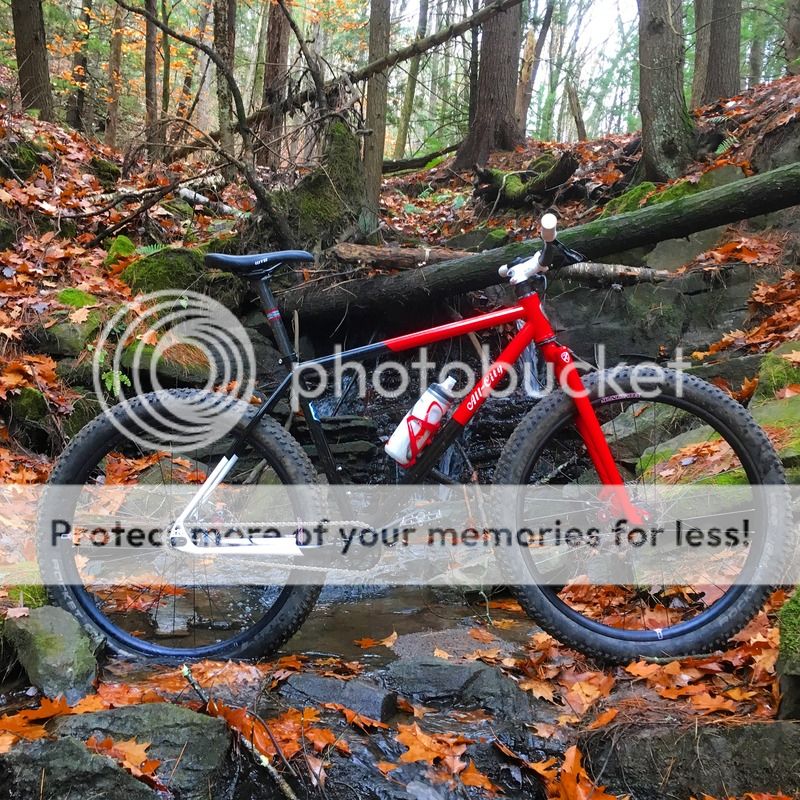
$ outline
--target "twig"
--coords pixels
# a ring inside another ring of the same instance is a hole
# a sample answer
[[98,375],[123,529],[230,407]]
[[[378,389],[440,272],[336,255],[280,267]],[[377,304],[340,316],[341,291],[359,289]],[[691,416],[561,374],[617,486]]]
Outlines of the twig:
[[[247,740],[244,736],[240,735],[239,740],[259,762],[265,767],[284,795],[289,800],[299,800],[290,786],[267,757],[256,750],[252,743]],[[206,706],[211,702],[210,698],[194,677],[189,666],[185,664],[182,667],[182,674],[192,688],[198,695]],[[278,752],[280,751],[268,726],[260,719]]]

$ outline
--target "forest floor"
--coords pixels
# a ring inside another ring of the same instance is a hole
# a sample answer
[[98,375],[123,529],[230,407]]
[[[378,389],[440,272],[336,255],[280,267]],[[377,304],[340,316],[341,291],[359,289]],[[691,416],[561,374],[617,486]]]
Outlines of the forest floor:
[[[323,604],[277,659],[257,664],[200,663],[192,667],[193,678],[207,697],[202,701],[179,669],[111,661],[99,673],[96,692],[73,708],[18,688],[0,697],[9,706],[0,718],[0,753],[51,734],[43,725],[56,719],[135,705],[167,701],[224,718],[247,745],[275,760],[295,785],[328,785],[331,796],[346,796],[338,780],[384,782],[383,797],[516,796],[603,800],[612,795],[593,787],[604,752],[592,744],[592,733],[604,731],[608,740],[635,736],[632,729],[679,727],[683,730],[734,729],[776,719],[780,696],[776,667],[779,643],[776,613],[788,594],[776,590],[766,608],[720,652],[661,664],[643,661],[606,668],[565,647],[533,625],[510,598],[400,591]],[[197,182],[203,164],[146,165],[138,162],[123,176],[121,155],[62,128],[6,112],[0,118],[0,478],[4,483],[37,484],[46,481],[55,456],[67,440],[85,393],[70,376],[86,359],[104,316],[135,293],[121,276],[127,267],[165,245],[197,248],[228,235],[239,215],[191,206],[169,194],[140,214],[141,205],[168,186],[187,185],[244,214],[252,210],[253,200],[246,187]],[[494,229],[510,241],[534,237],[541,212],[556,207],[563,227],[592,219],[621,194],[638,157],[633,134],[576,144],[530,142],[513,153],[494,154],[489,167],[520,173],[543,154],[571,150],[581,163],[573,175],[544,201],[514,209],[474,195],[473,176],[451,172],[449,160],[383,181],[382,220],[386,241],[469,248]],[[675,270],[712,271],[743,263],[756,275],[739,328],[719,330],[697,362],[722,355],[764,354],[800,338],[800,231],[795,210],[769,224],[731,226]],[[681,180],[693,186],[708,172],[727,166],[751,172],[767,138],[799,124],[800,77],[775,82],[702,112],[698,122],[708,135],[709,151]],[[465,683],[436,695],[399,686],[399,712],[385,720],[350,711],[332,696],[306,704],[284,689],[303,674],[384,687],[411,663],[420,682],[443,680],[429,659],[451,665],[484,665],[499,682],[482,700],[466,697]],[[152,763],[126,741],[118,748],[109,740],[95,746],[158,792],[176,763]],[[789,401],[800,393],[797,351],[788,351],[782,380],[767,387],[769,401]],[[39,591],[0,588],[0,616],[18,617],[44,599]],[[756,793],[761,776],[726,781],[718,775],[707,783],[718,796],[781,797],[780,793]],[[718,377],[715,382],[745,403],[757,390],[756,372],[742,379]],[[71,352],[40,345],[55,326],[80,337]],[[5,560],[34,563],[34,544],[10,552],[0,531],[0,544]],[[627,785],[623,767],[608,768],[605,781],[621,797]],[[670,782],[669,758],[651,763],[655,784]],[[666,190],[663,186],[639,193],[633,204],[642,205]],[[420,780],[438,788],[432,793],[408,789]],[[14,525],[14,508],[0,509],[5,524]],[[660,796],[657,790],[634,788],[634,797]],[[114,227],[131,241],[102,235]]]

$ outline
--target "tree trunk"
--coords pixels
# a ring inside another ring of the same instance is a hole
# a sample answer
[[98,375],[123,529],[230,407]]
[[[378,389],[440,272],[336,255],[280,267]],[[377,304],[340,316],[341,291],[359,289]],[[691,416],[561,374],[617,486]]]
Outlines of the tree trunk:
[[[469,128],[473,126],[477,109],[480,48],[479,28],[472,28],[470,43],[470,53],[468,71],[469,92],[468,115]],[[473,15],[479,11],[480,7],[480,0],[472,0],[472,9]]]
[[[214,0],[214,47],[228,68],[233,69],[235,45],[236,0]],[[216,68],[216,93],[217,97],[220,137],[220,145],[225,152],[233,155],[235,149],[232,110],[233,99],[230,87],[222,70]],[[235,168],[228,164],[223,171],[227,180],[232,181],[235,177]]]
[[455,159],[454,169],[466,169],[475,164],[483,164],[491,152],[498,149],[510,150],[520,142],[514,110],[520,42],[520,6],[515,6],[492,17],[484,26],[480,58],[477,105],[474,122]]
[[249,114],[260,105],[263,94],[265,64],[266,60],[269,14],[271,3],[266,1],[262,3],[259,21],[259,28],[255,62],[253,70],[249,107]]
[[525,138],[527,130],[527,119],[532,97],[533,88],[541,59],[541,55],[550,26],[555,5],[554,0],[549,0],[537,35],[533,26],[529,29],[524,50],[515,100],[515,113],[520,137]]
[[[417,55],[410,61],[402,108],[398,126],[397,137],[394,150],[394,159],[401,159],[404,154],[407,142],[409,125],[414,103],[421,57]],[[420,0],[418,23],[415,38],[419,40],[425,37],[427,29],[428,0]]]
[[121,87],[121,77],[123,30],[125,14],[121,6],[116,5],[112,22],[110,49],[108,68],[109,99],[105,133],[105,144],[111,147],[116,147],[119,121],[119,103]]
[[548,88],[541,115],[540,138],[548,141],[554,139],[553,130],[554,114],[558,88],[562,75],[564,42],[565,38],[565,25],[561,17],[564,13],[563,6],[559,6],[559,17],[552,26],[549,45],[549,65]]
[[760,83],[762,78],[764,62],[764,40],[761,35],[753,36],[750,46],[748,58],[748,88],[752,88]]
[[87,48],[90,30],[92,5],[92,0],[84,0],[79,18],[78,29],[78,49],[74,52],[71,78],[75,88],[68,100],[66,112],[66,121],[69,126],[79,131],[85,131],[84,113],[86,97],[88,57]]
[[40,119],[48,121],[53,119],[53,100],[49,72],[45,27],[41,0],[12,0],[11,4],[16,58],[18,67],[21,102],[24,109],[38,109]]
[[787,67],[787,73],[791,75],[796,75],[800,74],[800,0],[787,0],[786,5],[786,29],[784,41],[785,54]]
[[573,83],[568,81],[566,85],[566,90],[570,111],[575,123],[579,141],[584,141],[588,138],[579,96],[577,89]]
[[639,10],[640,111],[642,122],[642,165],[644,178],[659,181],[672,179],[680,175],[690,160],[693,134],[692,124],[686,106],[683,87],[683,66],[682,5],[672,0],[638,0]]
[[442,148],[442,149],[406,159],[389,160],[385,160],[382,165],[382,170],[383,174],[388,174],[395,173],[407,170],[420,169],[433,160],[449,154],[456,151],[461,143]]
[[266,152],[261,152],[259,161],[276,170],[280,169],[281,159],[281,144],[284,128],[284,114],[278,105],[285,97],[288,77],[287,68],[289,49],[290,26],[287,18],[277,3],[271,3],[269,9],[268,32],[263,90],[263,105],[269,109],[262,123],[262,137],[267,145]]
[[[154,159],[162,157],[162,150],[159,136],[158,109],[157,70],[157,26],[147,18],[145,37],[145,136],[150,156]],[[157,9],[156,0],[145,0],[145,7],[148,13],[153,16],[157,16]]]
[[695,34],[695,54],[690,106],[694,109],[701,105],[709,63],[709,53],[713,4],[714,0],[694,0]]
[[[171,52],[170,37],[166,32],[162,31],[161,41],[162,51],[162,73],[161,96],[161,115],[162,119],[166,118],[169,112],[171,92]],[[170,12],[167,6],[167,0],[161,0],[161,18],[165,25],[169,25]]]
[[711,5],[711,22],[709,27],[707,63],[704,82],[698,105],[705,105],[737,94],[741,91],[740,74],[740,53],[742,0],[712,0]]
[[[181,119],[190,120],[197,102],[197,97],[190,106],[194,76],[199,60],[200,52],[197,48],[192,48],[187,69],[184,75],[175,116]],[[209,5],[203,4],[198,27],[197,37],[200,42],[204,41],[211,9]],[[175,145],[180,141],[187,127],[183,125],[177,125],[174,134],[171,138],[171,144]],[[204,82],[208,61],[202,74],[200,89]]]
[[[795,205],[800,197],[800,162],[669,202],[652,205],[631,213],[598,220],[563,231],[558,237],[566,246],[581,251],[590,261],[625,250],[653,244]],[[519,243],[457,259],[403,272],[395,276],[378,276],[338,287],[316,288],[295,287],[281,296],[281,307],[286,314],[297,310],[302,317],[333,321],[338,325],[345,314],[385,314],[385,309],[400,304],[410,308],[428,307],[445,297],[485,288],[498,283],[497,269],[518,257],[531,255],[541,248],[539,239]]]
[[[362,221],[364,232],[371,238],[376,238],[379,220],[379,205],[384,153],[388,75],[385,70],[376,74],[369,79],[367,89],[367,102],[366,127],[368,132],[364,145],[365,207]],[[391,5],[390,0],[370,0],[369,60],[374,61],[388,55],[390,40],[390,21]]]

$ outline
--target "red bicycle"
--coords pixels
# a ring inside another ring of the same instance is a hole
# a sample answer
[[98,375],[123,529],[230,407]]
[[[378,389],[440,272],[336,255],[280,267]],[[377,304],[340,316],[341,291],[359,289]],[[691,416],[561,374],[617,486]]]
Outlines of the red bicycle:
[[[308,252],[293,251],[247,256],[207,255],[207,265],[248,279],[257,291],[287,369],[286,378],[259,407],[250,406],[218,447],[206,447],[191,456],[170,454],[160,442],[156,457],[121,432],[133,413],[157,416],[163,407],[163,392],[121,404],[88,424],[64,451],[51,475],[52,485],[96,486],[112,483],[122,460],[128,467],[126,482],[180,484],[202,475],[198,494],[206,497],[217,485],[256,482],[287,488],[286,505],[297,517],[306,512],[293,507],[291,486],[318,483],[322,478],[297,440],[269,415],[294,384],[307,387],[312,369],[331,366],[336,358],[363,362],[515,322],[519,329],[475,386],[470,388],[405,471],[404,482],[453,482],[439,468],[440,461],[531,343],[552,367],[560,388],[540,400],[520,423],[506,443],[493,474],[493,484],[522,485],[603,484],[613,502],[632,521],[643,513],[629,499],[629,488],[651,483],[758,486],[786,483],[781,463],[769,439],[744,407],[716,387],[695,377],[660,368],[658,386],[645,396],[635,382],[635,369],[647,377],[649,368],[623,366],[582,376],[569,349],[559,343],[541,305],[545,272],[583,259],[556,239],[555,218],[544,219],[542,250],[500,271],[512,284],[517,300],[509,307],[299,364],[269,284],[278,267],[314,260]],[[118,653],[176,659],[256,657],[275,650],[296,632],[313,608],[321,587],[293,584],[290,572],[283,583],[266,587],[214,586],[184,594],[127,586],[122,590],[94,588],[84,555],[68,535],[57,547],[43,549],[43,567],[53,598]],[[693,586],[624,585],[579,587],[532,582],[512,587],[524,610],[549,633],[584,652],[617,662],[645,656],[676,656],[715,648],[741,627],[759,610],[769,591],[758,569],[783,556],[766,536],[758,536],[747,554],[748,582]],[[298,400],[324,477],[328,484],[341,484],[345,479],[311,400],[301,392]],[[785,522],[775,508],[757,529],[766,531]],[[704,447],[718,455],[712,468],[686,452],[702,453]],[[188,398],[194,390],[173,390]],[[132,474],[130,464],[145,465]],[[174,544],[174,528],[165,535]]]

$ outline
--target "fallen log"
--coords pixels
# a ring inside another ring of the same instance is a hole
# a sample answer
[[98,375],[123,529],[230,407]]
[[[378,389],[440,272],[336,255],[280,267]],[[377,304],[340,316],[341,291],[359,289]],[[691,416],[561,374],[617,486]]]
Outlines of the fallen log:
[[557,160],[551,153],[541,157],[531,164],[528,170],[517,172],[507,172],[497,169],[475,168],[476,182],[475,195],[500,206],[517,207],[525,207],[538,200],[551,200],[561,186],[566,183],[579,167],[579,161],[571,152],[564,152]]
[[[588,259],[598,259],[635,247],[650,245],[762,214],[777,211],[800,203],[800,163],[796,163],[723,186],[621,215],[599,219],[564,231],[558,237],[564,244],[585,254]],[[540,249],[542,243],[537,239],[511,244],[504,247],[387,276],[378,276],[328,288],[294,287],[280,297],[284,312],[297,311],[302,318],[339,321],[350,312],[379,317],[393,304],[414,308],[428,306],[446,297],[480,289],[499,283],[497,268],[520,256],[531,255]]]
[[356,263],[379,269],[393,270],[410,269],[454,259],[464,258],[473,254],[468,251],[437,247],[426,247],[406,248],[340,243],[326,251],[326,255],[334,256],[338,260],[342,262],[352,264]]
[[438,150],[421,155],[404,159],[388,160],[384,160],[382,167],[382,174],[391,174],[407,170],[417,169],[421,169],[432,160],[449,154],[456,151],[460,145],[460,143]]
[[[426,265],[473,256],[473,252],[439,247],[426,247],[406,248],[340,243],[325,251],[325,255],[346,264],[357,264],[375,269],[392,270],[402,270],[416,268]],[[656,284],[686,276],[668,271],[614,264],[583,262],[579,264],[568,266],[558,272],[559,278],[600,286],[609,286],[613,284],[630,285],[641,283]]]

